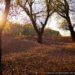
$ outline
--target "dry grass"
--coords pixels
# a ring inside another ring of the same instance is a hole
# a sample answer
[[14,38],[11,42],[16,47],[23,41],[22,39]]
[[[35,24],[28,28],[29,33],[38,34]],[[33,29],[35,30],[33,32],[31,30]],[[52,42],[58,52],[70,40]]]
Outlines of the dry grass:
[[60,72],[70,71],[68,72],[73,71],[74,73],[75,69],[75,43],[73,42],[72,42],[71,38],[54,37],[44,37],[44,41],[43,44],[38,44],[36,41],[36,37],[15,37],[17,38],[9,37],[3,37],[2,41],[3,40],[2,46],[3,48],[2,62],[3,66],[3,75],[45,75],[46,73],[53,72],[58,72],[62,71]]

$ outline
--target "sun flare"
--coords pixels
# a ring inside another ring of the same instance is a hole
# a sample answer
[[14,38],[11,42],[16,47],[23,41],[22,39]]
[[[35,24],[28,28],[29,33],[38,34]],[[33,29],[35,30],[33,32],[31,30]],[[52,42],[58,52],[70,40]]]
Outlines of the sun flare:
[[3,14],[0,14],[0,28],[2,26],[3,22]]

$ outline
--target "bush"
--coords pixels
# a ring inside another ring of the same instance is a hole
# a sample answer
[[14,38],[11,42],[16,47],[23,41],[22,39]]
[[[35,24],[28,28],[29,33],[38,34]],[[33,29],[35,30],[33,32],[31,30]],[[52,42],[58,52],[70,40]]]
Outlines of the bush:
[[[23,36],[21,35],[28,36],[32,36],[36,35],[36,33],[32,25],[30,24],[21,25],[17,24],[11,24],[7,23],[3,32],[4,34],[8,34],[14,36]],[[49,29],[45,29],[44,34],[44,35],[48,36],[46,35],[51,36],[58,36],[59,34],[60,33]]]
[[44,35],[48,36],[46,35],[51,36],[60,36],[59,33],[59,32],[53,30],[47,29],[45,29],[44,34]]
[[25,25],[23,26],[23,30],[22,34],[25,35],[29,36],[36,35],[36,33],[33,27],[31,26],[33,25]]

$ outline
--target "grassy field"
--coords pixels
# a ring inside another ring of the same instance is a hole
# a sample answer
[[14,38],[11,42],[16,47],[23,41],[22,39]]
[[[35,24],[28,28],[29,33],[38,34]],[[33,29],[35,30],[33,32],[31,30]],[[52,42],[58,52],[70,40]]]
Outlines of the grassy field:
[[44,37],[43,40],[43,44],[39,44],[36,42],[36,38],[35,36],[33,37],[16,37],[6,36],[4,37],[3,35],[2,41],[3,39],[2,44],[3,51],[2,56],[3,71],[3,75],[45,75],[46,73],[53,72],[61,72],[59,71],[63,72],[67,71],[71,72],[72,70],[74,73],[75,69],[75,43],[73,42],[72,42],[71,38],[66,38],[58,37],[58,36],[56,37],[52,36],[54,37],[48,36],[50,37]]
[[[75,70],[75,44],[70,37],[62,37],[57,33],[59,32],[57,32],[46,30],[43,37],[43,44],[38,44],[36,40],[37,39],[36,35],[31,34],[31,32],[27,34],[19,36],[20,35],[13,37],[15,36],[7,35],[3,35],[2,38],[2,63],[3,71],[3,75],[49,75],[50,72],[74,72]],[[32,35],[34,36],[31,36]]]

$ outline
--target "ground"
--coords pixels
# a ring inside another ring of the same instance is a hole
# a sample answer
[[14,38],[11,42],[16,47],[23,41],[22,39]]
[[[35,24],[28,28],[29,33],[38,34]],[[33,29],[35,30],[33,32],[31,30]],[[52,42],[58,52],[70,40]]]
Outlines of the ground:
[[63,38],[59,36],[54,37],[53,35],[53,37],[51,36],[43,37],[43,44],[38,44],[36,40],[36,36],[32,37],[24,37],[26,36],[20,37],[16,37],[6,36],[4,37],[3,35],[2,40],[2,49],[3,47],[2,53],[3,75],[43,75],[47,74],[51,72],[74,72],[75,70],[75,43],[70,39],[72,38],[67,37],[69,38]]

